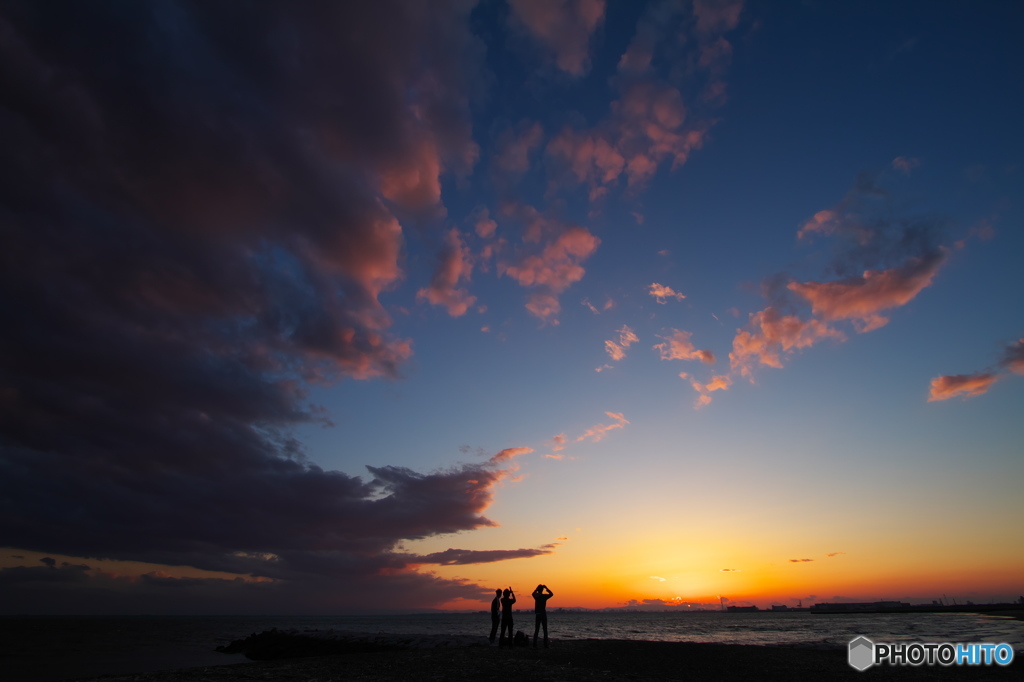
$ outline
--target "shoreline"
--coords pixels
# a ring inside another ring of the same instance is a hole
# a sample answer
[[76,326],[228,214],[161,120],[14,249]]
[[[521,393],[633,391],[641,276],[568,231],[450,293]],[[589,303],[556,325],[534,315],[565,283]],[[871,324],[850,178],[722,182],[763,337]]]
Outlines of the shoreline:
[[938,666],[871,667],[870,672],[858,672],[848,665],[846,651],[793,646],[767,646],[633,640],[584,639],[578,640],[552,640],[550,648],[510,647],[458,644],[359,651],[354,649],[333,655],[289,658],[111,676],[72,678],[76,682],[229,682],[259,678],[295,682],[314,680],[450,680],[459,681],[525,679],[547,682],[591,682],[595,680],[750,680],[830,679],[863,680],[863,674],[898,680],[955,679],[988,680],[1019,679],[1022,662],[1017,658],[1008,666]]

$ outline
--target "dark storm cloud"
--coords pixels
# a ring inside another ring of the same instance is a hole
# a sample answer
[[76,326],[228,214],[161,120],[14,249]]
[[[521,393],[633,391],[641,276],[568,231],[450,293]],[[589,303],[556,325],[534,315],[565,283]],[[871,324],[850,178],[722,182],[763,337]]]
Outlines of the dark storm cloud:
[[47,557],[41,560],[47,566],[35,566],[31,567],[21,566],[0,569],[0,589],[16,586],[21,588],[31,584],[51,585],[56,583],[65,584],[81,584],[88,580],[87,572],[91,570],[88,565],[80,564],[76,565],[64,562],[58,567],[52,558]]
[[[301,576],[322,589],[336,576],[370,576],[406,563],[389,552],[397,541],[492,525],[482,514],[504,470],[494,461],[426,475],[393,467],[372,467],[368,480],[306,464],[289,427],[324,417],[305,400],[303,382],[396,375],[412,344],[393,335],[380,296],[402,281],[403,233],[396,215],[431,214],[439,204],[440,174],[467,172],[476,161],[467,105],[482,47],[466,28],[471,2],[252,3],[202,2],[8,3],[0,11],[0,237],[0,536],[8,546],[69,555],[142,560],[290,579]],[[442,598],[478,592],[476,586],[416,574],[381,578],[393,591],[428,587]],[[238,586],[231,581],[205,581],[206,587],[228,585],[232,594],[285,595],[280,584]]]

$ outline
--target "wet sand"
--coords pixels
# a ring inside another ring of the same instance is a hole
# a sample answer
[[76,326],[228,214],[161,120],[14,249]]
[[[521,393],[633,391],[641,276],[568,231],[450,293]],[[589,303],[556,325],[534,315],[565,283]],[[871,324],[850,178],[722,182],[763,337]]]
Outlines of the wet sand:
[[596,680],[771,680],[811,679],[848,680],[1002,680],[1021,679],[1022,663],[1018,658],[1009,666],[967,666],[873,667],[861,673],[848,666],[845,651],[800,648],[612,640],[553,640],[549,649],[466,646],[367,652],[305,658],[296,658],[85,679],[113,682],[222,682],[253,680],[274,680],[312,682],[363,680],[453,680],[457,682],[481,680],[523,680],[585,682]]

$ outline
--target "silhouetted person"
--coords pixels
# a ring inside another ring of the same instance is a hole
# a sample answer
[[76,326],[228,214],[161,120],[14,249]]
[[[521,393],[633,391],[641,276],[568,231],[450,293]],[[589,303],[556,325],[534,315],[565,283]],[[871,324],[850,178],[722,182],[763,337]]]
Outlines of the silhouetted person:
[[513,627],[512,605],[516,602],[514,592],[510,587],[504,590],[501,600],[501,617],[500,624],[501,630],[499,640],[499,645],[504,643],[506,629],[508,632],[508,641],[510,646],[512,645],[514,632]]
[[532,594],[535,601],[535,631],[533,645],[536,649],[539,630],[543,625],[544,637],[544,647],[548,648],[548,626],[546,612],[546,602],[553,596],[553,592],[545,585],[539,584]]
[[500,602],[502,594],[502,589],[496,589],[495,596],[492,600],[491,605],[491,628],[489,637],[489,641],[493,644],[498,631],[500,620]]

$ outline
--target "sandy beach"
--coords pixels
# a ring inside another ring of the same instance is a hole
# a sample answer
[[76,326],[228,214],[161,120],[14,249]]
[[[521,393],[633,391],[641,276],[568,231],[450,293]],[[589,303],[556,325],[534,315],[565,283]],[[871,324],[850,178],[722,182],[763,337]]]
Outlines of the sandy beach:
[[553,641],[548,649],[469,646],[352,653],[339,655],[249,662],[238,664],[85,679],[111,682],[228,682],[236,680],[275,680],[317,682],[333,680],[529,680],[552,681],[631,680],[779,680],[802,679],[856,680],[875,679],[916,680],[999,680],[1021,679],[1019,660],[1007,667],[988,666],[940,667],[874,667],[861,674],[848,666],[845,651],[800,648],[610,640]]

